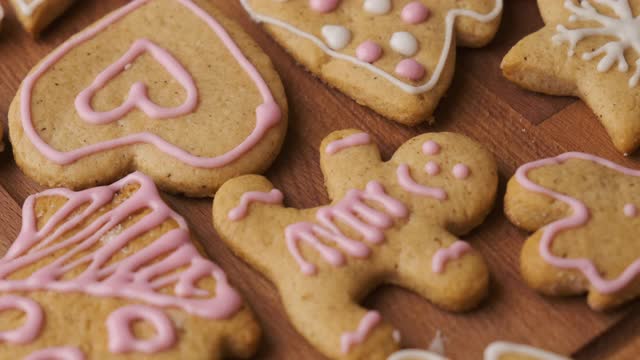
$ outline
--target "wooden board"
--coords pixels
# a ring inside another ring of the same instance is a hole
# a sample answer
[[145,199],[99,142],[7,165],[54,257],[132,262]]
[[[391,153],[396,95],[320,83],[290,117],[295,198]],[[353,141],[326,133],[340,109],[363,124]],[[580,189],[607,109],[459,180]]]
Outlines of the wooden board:
[[[625,158],[616,152],[596,118],[582,102],[569,98],[556,98],[529,93],[519,89],[502,78],[499,67],[502,57],[516,41],[542,25],[535,3],[530,0],[507,1],[503,25],[495,41],[484,49],[462,50],[459,55],[454,84],[436,112],[437,125],[409,128],[393,124],[324,85],[300,67],[255,24],[251,22],[237,1],[214,0],[226,14],[240,22],[272,58],[285,84],[290,106],[291,125],[283,152],[267,175],[286,194],[288,206],[313,207],[328,202],[318,162],[318,149],[321,139],[333,130],[356,127],[369,132],[380,145],[384,156],[388,157],[407,139],[427,131],[457,131],[478,140],[495,153],[499,163],[502,195],[506,181],[521,163],[571,150],[589,151],[625,165],[638,168],[637,158]],[[479,359],[483,348],[490,342],[500,339],[527,343],[574,356],[578,359],[640,359],[640,304],[632,304],[614,312],[603,314],[589,310],[583,298],[559,299],[539,296],[524,285],[518,271],[519,252],[526,235],[507,222],[500,201],[486,223],[466,238],[487,258],[492,274],[491,296],[477,310],[462,315],[443,312],[415,295],[400,289],[389,287],[379,289],[366,299],[365,306],[377,309],[403,333],[403,346],[425,348],[439,329],[444,336],[447,353],[452,359]],[[172,206],[189,220],[195,233],[203,240],[211,257],[224,268],[257,313],[266,333],[257,359],[323,359],[288,323],[277,294],[269,282],[232,255],[221,242],[210,224],[211,201],[168,197]],[[125,0],[84,0],[77,3],[37,41],[32,40],[20,28],[10,10],[0,36],[0,118],[6,126],[8,107],[22,79],[33,65],[60,43],[109,11],[124,4]],[[20,207],[26,196],[43,189],[23,175],[14,164],[9,146],[0,156],[0,251],[4,250],[18,233],[20,224]],[[1,4],[7,8],[7,0],[0,0]]]

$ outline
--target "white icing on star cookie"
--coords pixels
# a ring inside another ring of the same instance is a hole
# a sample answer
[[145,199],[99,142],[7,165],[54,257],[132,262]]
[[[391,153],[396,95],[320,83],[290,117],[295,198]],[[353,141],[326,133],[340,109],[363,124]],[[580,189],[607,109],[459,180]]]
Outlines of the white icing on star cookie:
[[351,32],[346,28],[342,26],[334,25],[325,25],[321,31],[324,38],[327,44],[331,49],[336,50],[340,50],[346,47],[350,43],[351,39]]
[[382,15],[386,14],[390,12],[392,8],[391,0],[365,0],[363,6],[364,10],[369,13],[377,15]]
[[390,45],[392,49],[400,54],[405,56],[410,57],[416,54],[418,50],[418,42],[416,38],[411,33],[407,32],[397,32],[392,35],[390,41]]

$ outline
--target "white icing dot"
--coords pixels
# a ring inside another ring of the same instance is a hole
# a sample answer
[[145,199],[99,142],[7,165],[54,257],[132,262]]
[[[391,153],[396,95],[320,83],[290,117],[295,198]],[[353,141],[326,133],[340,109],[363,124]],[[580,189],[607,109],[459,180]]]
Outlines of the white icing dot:
[[364,10],[372,14],[381,15],[389,13],[391,11],[392,5],[390,0],[365,0],[363,6]]
[[351,32],[346,28],[342,26],[334,25],[325,25],[321,31],[324,38],[327,44],[331,49],[336,50],[341,50],[349,44],[351,40]]
[[405,56],[411,56],[415,55],[418,50],[418,42],[416,38],[412,34],[408,32],[397,32],[392,35],[390,41],[390,45],[393,50]]

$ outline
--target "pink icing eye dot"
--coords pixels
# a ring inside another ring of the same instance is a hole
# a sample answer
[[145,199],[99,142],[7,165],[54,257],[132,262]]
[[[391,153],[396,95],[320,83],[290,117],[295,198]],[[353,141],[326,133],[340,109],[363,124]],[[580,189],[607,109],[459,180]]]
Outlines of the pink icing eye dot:
[[624,208],[624,212],[625,216],[630,217],[634,217],[638,216],[638,208],[633,204],[626,204]]
[[395,70],[396,74],[402,77],[406,78],[410,80],[415,81],[422,79],[425,75],[425,67],[413,59],[405,59],[398,63]]
[[453,174],[455,178],[460,179],[467,179],[470,175],[471,172],[468,166],[463,164],[458,164],[456,165],[455,165],[452,171]]
[[430,140],[424,143],[422,147],[422,150],[425,155],[436,155],[440,153],[441,148],[439,144],[434,141]]
[[382,55],[382,48],[375,41],[367,40],[358,46],[356,50],[356,54],[357,58],[368,63],[372,63],[378,60]]
[[430,17],[431,13],[429,9],[419,1],[413,1],[404,7],[401,13],[401,17],[403,21],[409,24],[418,24],[426,21]]
[[322,13],[326,13],[331,12],[335,10],[339,4],[340,0],[309,0],[309,4],[312,10]]
[[437,175],[441,172],[441,168],[440,167],[436,162],[431,161],[427,163],[425,167],[425,172],[429,175],[433,176]]

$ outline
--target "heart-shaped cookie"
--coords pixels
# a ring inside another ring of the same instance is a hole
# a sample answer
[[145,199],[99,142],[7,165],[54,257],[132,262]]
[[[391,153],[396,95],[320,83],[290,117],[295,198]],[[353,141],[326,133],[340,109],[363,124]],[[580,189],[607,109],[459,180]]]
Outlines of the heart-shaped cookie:
[[492,39],[498,28],[502,12],[503,0],[451,0],[432,2],[419,0],[241,0],[242,5],[255,21],[264,23],[266,30],[300,62],[316,75],[362,104],[391,119],[404,124],[414,125],[429,119],[451,82],[455,65],[456,46],[481,47]]
[[37,66],[25,80],[10,109],[10,130],[16,161],[26,173],[44,185],[83,188],[112,181],[133,170],[140,170],[148,174],[165,190],[195,196],[213,195],[218,187],[228,179],[239,174],[258,173],[266,169],[278,153],[286,131],[286,101],[281,83],[268,58],[238,26],[221,16],[215,8],[201,0],[135,0],[64,43]]

